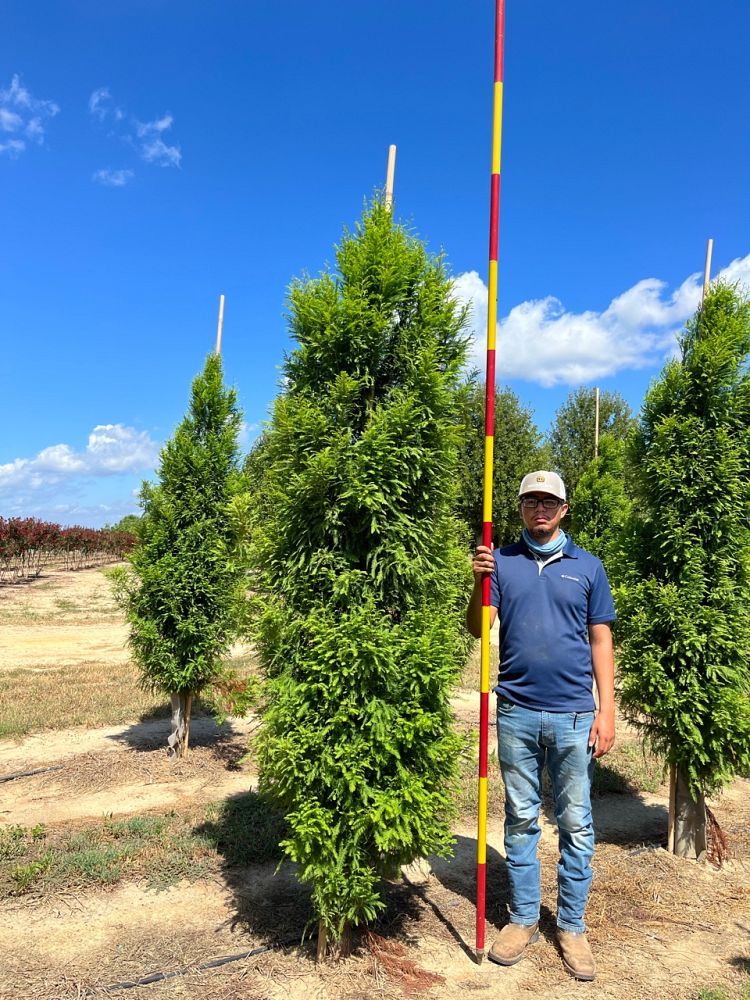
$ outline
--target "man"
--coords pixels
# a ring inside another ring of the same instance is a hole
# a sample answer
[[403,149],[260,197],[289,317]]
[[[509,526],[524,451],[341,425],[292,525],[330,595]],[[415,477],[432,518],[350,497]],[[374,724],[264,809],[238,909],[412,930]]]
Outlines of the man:
[[[522,959],[526,947],[537,939],[541,891],[537,845],[540,837],[541,779],[545,763],[551,780],[559,838],[557,921],[559,944],[566,969],[579,980],[594,980],[596,969],[585,931],[584,912],[592,878],[594,839],[590,801],[593,760],[609,752],[615,739],[614,662],[610,624],[616,616],[608,580],[600,560],[576,545],[559,526],[568,509],[564,483],[555,472],[537,471],[525,476],[519,489],[519,509],[524,528],[520,542],[495,550],[478,545],[473,563],[474,587],[466,617],[467,628],[477,638],[481,635],[482,577],[491,573],[491,623],[500,615],[500,660],[497,717],[499,757],[506,792],[505,853],[511,893],[510,920],[492,946],[489,959],[509,967]],[[592,672],[597,686],[599,704],[597,713],[592,692]]]

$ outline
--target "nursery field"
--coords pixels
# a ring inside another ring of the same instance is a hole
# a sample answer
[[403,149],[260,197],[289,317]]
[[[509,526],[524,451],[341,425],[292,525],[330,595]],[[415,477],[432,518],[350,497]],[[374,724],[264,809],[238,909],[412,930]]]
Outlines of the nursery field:
[[[565,974],[554,943],[556,830],[545,814],[541,847],[544,905],[541,937],[524,962],[508,970],[473,961],[475,852],[474,793],[476,762],[467,753],[453,859],[430,858],[406,870],[402,881],[386,886],[387,910],[347,960],[316,966],[314,941],[302,938],[311,913],[307,891],[298,885],[288,863],[277,870],[283,823],[257,796],[251,739],[260,722],[252,717],[218,726],[198,709],[191,731],[191,753],[175,764],[167,758],[168,706],[140,689],[125,645],[126,629],[101,569],[48,573],[28,583],[0,587],[0,999],[66,1000],[73,997],[194,998],[217,1000],[370,1000],[420,995],[448,1000],[466,996],[553,1000],[594,996],[616,1000],[711,1000],[750,997],[750,782],[739,780],[711,806],[728,839],[732,857],[720,869],[671,857],[666,852],[667,792],[659,762],[643,754],[634,734],[621,722],[616,747],[596,772],[594,812],[598,844],[588,922],[600,972],[594,985],[576,983]],[[495,762],[492,780],[488,840],[488,942],[503,922],[508,890],[503,861],[501,787]],[[477,665],[471,660],[453,697],[456,726],[476,736],[478,696],[470,689]],[[240,671],[254,671],[252,649],[236,646],[232,659]]]

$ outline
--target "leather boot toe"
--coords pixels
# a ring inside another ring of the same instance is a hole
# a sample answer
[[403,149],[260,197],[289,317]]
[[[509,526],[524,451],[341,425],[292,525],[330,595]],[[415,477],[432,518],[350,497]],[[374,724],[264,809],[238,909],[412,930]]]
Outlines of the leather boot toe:
[[558,938],[564,965],[567,971],[578,980],[587,981],[594,981],[596,974],[596,967],[592,952],[585,933],[575,933],[558,930]]
[[502,930],[490,949],[488,957],[495,963],[505,966],[514,965],[522,959],[528,945],[534,943],[538,938],[538,924],[528,925],[509,923]]

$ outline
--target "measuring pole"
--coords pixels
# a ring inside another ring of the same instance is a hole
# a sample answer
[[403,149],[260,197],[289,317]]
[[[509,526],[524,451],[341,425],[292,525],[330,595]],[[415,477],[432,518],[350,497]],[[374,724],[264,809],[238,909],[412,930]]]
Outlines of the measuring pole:
[[215,351],[216,356],[221,354],[221,346],[223,325],[224,309],[225,296],[222,294],[220,297],[219,312],[216,344]]
[[600,392],[599,387],[595,387],[595,428],[594,451],[594,459],[598,458],[599,452],[599,431],[600,409]]
[[393,200],[396,154],[396,145],[389,145],[384,202],[385,208],[390,211],[392,207]]
[[[495,380],[495,356],[497,313],[500,181],[504,60],[504,40],[505,0],[495,0],[495,43],[493,118],[489,244],[485,432],[483,503],[483,545],[491,547]],[[480,962],[485,953],[486,847],[487,821],[490,636],[490,610],[491,598],[490,575],[486,574],[482,582],[479,765],[478,794],[476,938],[476,955]]]
[[713,243],[713,239],[709,238],[707,246],[705,265],[702,301],[704,300],[709,289]]

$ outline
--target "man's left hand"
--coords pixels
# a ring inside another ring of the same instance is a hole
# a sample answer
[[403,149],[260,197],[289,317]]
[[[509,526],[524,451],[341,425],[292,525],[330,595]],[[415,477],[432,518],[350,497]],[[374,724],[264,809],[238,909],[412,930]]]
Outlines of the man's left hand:
[[589,736],[589,747],[595,747],[593,756],[598,759],[608,753],[614,744],[615,740],[615,723],[614,714],[606,714],[599,712],[596,717],[591,728]]

